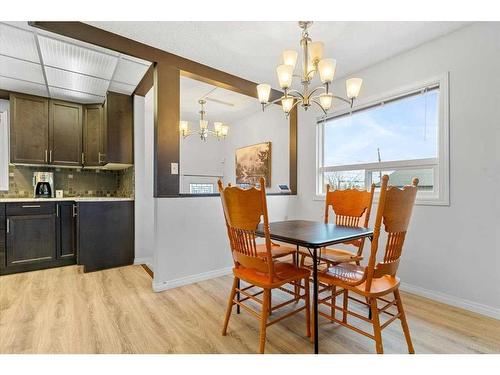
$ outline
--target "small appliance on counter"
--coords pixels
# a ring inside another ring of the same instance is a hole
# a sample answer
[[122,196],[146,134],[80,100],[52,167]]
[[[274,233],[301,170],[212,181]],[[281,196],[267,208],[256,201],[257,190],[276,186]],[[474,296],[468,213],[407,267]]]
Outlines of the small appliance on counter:
[[54,191],[53,172],[34,172],[34,198],[54,198]]

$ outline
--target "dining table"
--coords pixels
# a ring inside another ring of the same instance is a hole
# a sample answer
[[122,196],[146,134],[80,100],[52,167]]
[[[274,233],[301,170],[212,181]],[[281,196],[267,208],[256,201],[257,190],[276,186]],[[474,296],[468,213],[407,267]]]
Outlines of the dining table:
[[[270,239],[297,246],[296,247],[297,255],[297,260],[300,247],[307,248],[313,258],[313,309],[314,323],[313,327],[314,337],[314,353],[319,354],[318,313],[318,250],[328,246],[344,243],[363,238],[373,238],[373,230],[369,228],[359,227],[351,227],[315,221],[301,220],[288,220],[284,221],[271,222],[269,225]],[[265,237],[264,225],[260,223],[256,231],[256,235],[260,237]]]

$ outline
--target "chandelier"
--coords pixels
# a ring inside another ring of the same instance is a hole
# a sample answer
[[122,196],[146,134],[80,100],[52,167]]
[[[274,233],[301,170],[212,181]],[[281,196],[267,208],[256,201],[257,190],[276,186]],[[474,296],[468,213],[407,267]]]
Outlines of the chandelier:
[[214,130],[210,130],[208,127],[209,124],[205,117],[206,112],[205,107],[206,102],[203,98],[198,101],[202,109],[199,111],[200,117],[198,130],[193,130],[189,129],[189,121],[180,121],[179,126],[181,135],[185,138],[191,135],[195,135],[196,134],[200,136],[201,140],[206,141],[209,135],[215,136],[218,140],[223,139],[228,135],[229,126],[220,122],[214,122]]
[[[287,50],[283,51],[283,63],[277,67],[277,74],[280,87],[284,90],[284,94],[282,97],[271,102],[269,101],[271,86],[265,83],[257,85],[258,97],[264,111],[267,106],[281,101],[282,108],[287,117],[293,108],[300,104],[306,111],[313,103],[317,105],[323,112],[326,116],[328,110],[332,107],[334,98],[346,102],[352,107],[355,99],[359,94],[362,83],[362,78],[351,78],[346,80],[346,91],[347,99],[333,94],[330,90],[330,86],[334,78],[336,66],[336,60],[329,58],[323,58],[323,53],[324,43],[319,41],[313,43],[308,32],[308,28],[312,25],[313,21],[300,21],[299,26],[302,30],[302,36],[300,41],[300,45],[302,50],[302,70],[301,74],[294,74],[294,70],[297,62],[298,54],[295,50]],[[291,89],[293,76],[301,79],[302,91]],[[318,72],[322,85],[312,89],[310,86],[316,72]]]

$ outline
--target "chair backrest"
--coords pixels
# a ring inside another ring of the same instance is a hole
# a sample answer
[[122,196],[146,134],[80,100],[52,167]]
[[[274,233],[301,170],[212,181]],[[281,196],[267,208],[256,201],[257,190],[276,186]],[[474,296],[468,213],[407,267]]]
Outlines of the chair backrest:
[[[370,190],[347,189],[343,190],[330,190],[330,185],[326,186],[324,222],[329,223],[329,211],[331,207],[335,214],[335,224],[344,226],[357,227],[361,226],[368,227],[375,188],[375,184],[372,184]],[[358,248],[358,256],[361,252],[364,244],[364,239],[352,241],[345,244],[353,245]],[[361,224],[360,221],[364,214],[364,219]]]
[[[265,181],[262,177],[260,180],[260,190],[254,187],[247,189],[243,189],[239,187],[228,186],[224,188],[221,180],[218,181],[218,185],[224,212],[230,245],[233,257],[236,267],[242,267],[254,269],[260,272],[267,273],[272,280],[274,274],[273,263],[271,252],[271,245],[265,188]],[[262,218],[264,226],[266,249],[265,255],[257,252],[256,237],[255,232]]]
[[[403,247],[417,192],[418,179],[414,177],[412,185],[405,186],[401,189],[397,187],[388,186],[389,176],[383,175],[382,180],[380,196],[375,223],[370,257],[366,271],[367,275],[366,284],[367,290],[369,290],[373,278],[379,278],[385,275],[396,275]],[[387,236],[384,257],[382,261],[376,264],[378,245],[382,223]]]

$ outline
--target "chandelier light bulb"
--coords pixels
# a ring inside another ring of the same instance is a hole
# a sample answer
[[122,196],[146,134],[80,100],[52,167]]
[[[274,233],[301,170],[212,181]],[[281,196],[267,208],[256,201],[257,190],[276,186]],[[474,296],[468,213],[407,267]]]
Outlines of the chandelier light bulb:
[[336,60],[328,58],[329,59],[321,59],[318,64],[318,68],[320,77],[322,83],[330,83],[333,81],[335,73],[336,67]]
[[298,54],[296,51],[292,50],[286,50],[284,51],[283,52],[283,64],[287,65],[292,66],[293,70],[295,68],[298,56]]
[[219,135],[221,132],[223,125],[223,123],[221,122],[214,122],[214,130],[217,135]]
[[257,90],[259,102],[262,104],[266,104],[269,100],[271,88],[272,87],[268,84],[264,84],[266,83],[257,85]]
[[294,102],[294,98],[291,96],[283,96],[281,99],[282,108],[285,113],[288,114],[291,110]]
[[222,137],[226,137],[228,135],[229,127],[228,125],[222,125],[221,129],[221,133]]
[[329,94],[324,93],[319,96],[320,106],[326,111],[328,111],[332,106],[333,98],[333,94],[329,93]]
[[203,131],[208,129],[208,121],[206,120],[200,120],[199,122],[200,130]]
[[348,98],[351,99],[357,98],[359,94],[362,84],[362,79],[360,78],[351,78],[347,80],[346,81],[346,93]]
[[324,43],[319,41],[315,42],[311,42],[309,45],[309,57],[312,63],[316,63],[320,61],[323,55]]
[[179,123],[179,127],[180,131],[183,136],[188,132],[189,125],[188,121],[180,121]]
[[287,89],[291,87],[292,80],[293,74],[293,67],[289,65],[282,64],[277,67],[277,73],[280,86],[283,89]]

